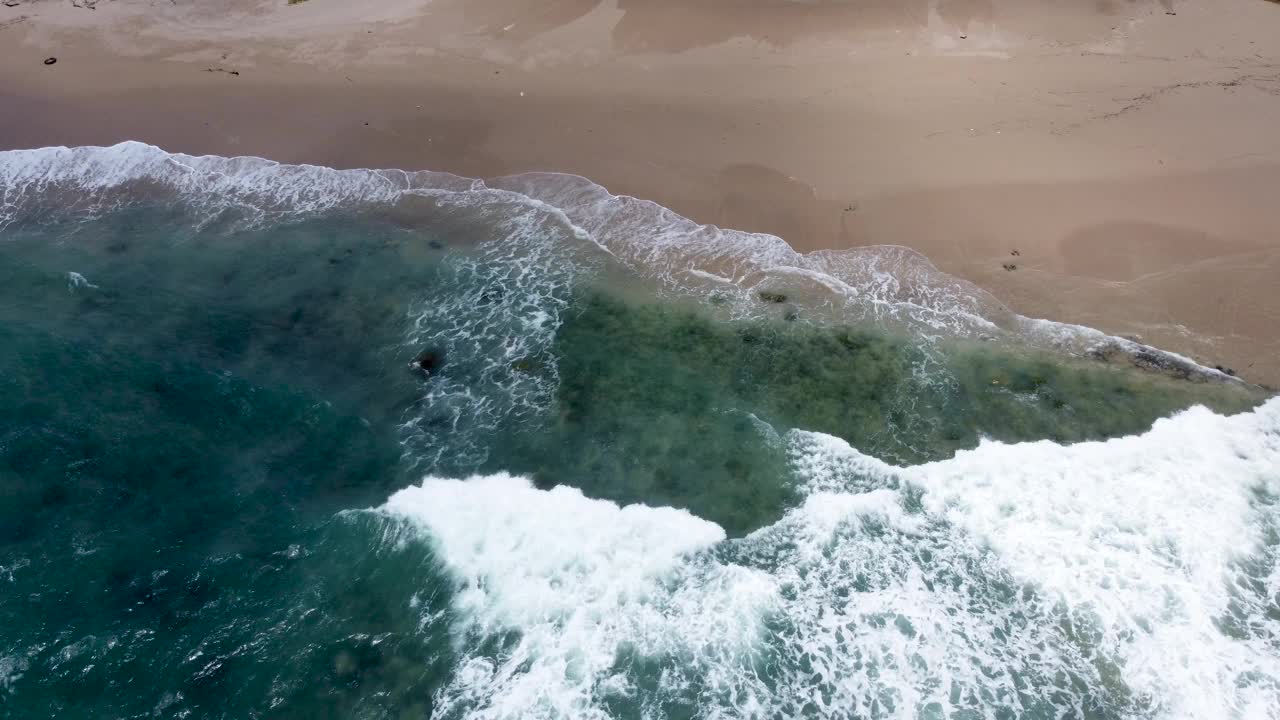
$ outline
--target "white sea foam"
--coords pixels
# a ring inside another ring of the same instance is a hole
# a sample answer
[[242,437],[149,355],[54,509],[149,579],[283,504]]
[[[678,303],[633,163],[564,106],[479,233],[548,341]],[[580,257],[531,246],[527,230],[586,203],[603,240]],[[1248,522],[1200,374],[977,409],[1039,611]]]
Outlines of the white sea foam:
[[16,683],[21,679],[29,667],[29,663],[25,658],[8,656],[2,656],[0,660],[0,691],[7,693],[12,692]]
[[[1092,644],[1101,652],[1113,654],[1126,684],[1171,718],[1256,717],[1280,711],[1280,661],[1275,644],[1280,628],[1274,616],[1280,596],[1241,595],[1242,590],[1267,579],[1252,576],[1245,561],[1266,554],[1264,528],[1276,520],[1274,501],[1280,494],[1280,401],[1272,401],[1256,412],[1225,418],[1199,407],[1158,423],[1144,436],[1062,447],[1046,441],[1017,445],[985,443],[948,461],[908,469],[904,476],[925,489],[925,511],[989,543],[1013,575],[1031,580],[1049,596],[1076,609],[1093,628]],[[1228,637],[1221,625],[1242,622],[1245,638]]]
[[806,499],[776,523],[740,540],[725,540],[719,528],[679,510],[612,505],[563,486],[544,492],[506,474],[458,481],[432,479],[392,497],[383,510],[422,527],[458,584],[456,637],[466,662],[440,699],[450,717],[605,717],[610,698],[625,697],[655,718],[681,706],[701,717],[1032,717],[1280,718],[1280,588],[1276,540],[1280,491],[1280,398],[1249,413],[1224,418],[1199,407],[1160,421],[1145,435],[1073,445],[984,443],[949,460],[900,469],[868,457],[831,436],[794,430],[786,439]]
[[[485,181],[426,171],[335,169],[306,165],[286,165],[255,157],[188,156],[133,141],[109,147],[48,148],[0,152],[0,229],[50,206],[94,215],[142,198],[168,197],[179,200],[211,220],[232,212],[243,223],[301,217],[342,208],[391,207],[421,195],[470,209],[524,204],[524,214],[548,214],[579,243],[593,246],[627,268],[677,293],[714,294],[740,315],[769,311],[758,299],[759,292],[780,293],[806,310],[800,317],[837,318],[843,322],[873,322],[911,331],[924,340],[940,336],[997,338],[1075,354],[1117,354],[1160,369],[1221,379],[1225,376],[1177,356],[1080,327],[1019,317],[978,287],[940,272],[918,252],[890,245],[800,254],[778,237],[697,224],[655,203],[615,194],[584,178],[566,174],[533,173]],[[577,262],[583,253],[569,251],[555,260],[556,268]],[[541,223],[525,219],[524,229]]]
[[[953,710],[957,704],[947,685],[982,685],[1000,661],[983,653],[1003,646],[1005,667],[1072,671],[1101,686],[1120,680],[1125,691],[1104,699],[1122,708],[1121,715],[1175,718],[1276,717],[1280,709],[1280,625],[1275,618],[1280,602],[1275,586],[1275,540],[1264,533],[1277,522],[1275,499],[1280,492],[1280,400],[1273,400],[1254,412],[1225,418],[1198,407],[1159,422],[1146,434],[1109,441],[1062,446],[1047,441],[1010,445],[988,441],[949,460],[901,469],[891,468],[829,436],[794,432],[796,465],[816,498],[826,498],[842,486],[856,494],[878,484],[909,496],[918,493],[927,531],[901,543],[881,546],[890,559],[896,556],[901,580],[888,583],[911,621],[945,619],[933,629],[950,637],[919,655],[940,659],[950,679],[930,701]],[[930,582],[928,591],[910,579],[917,573],[929,578],[928,563],[920,561],[922,544],[933,561],[949,554],[953,582]],[[982,574],[1005,576],[1012,600],[987,604],[973,588],[993,584],[972,571],[986,566]],[[1067,686],[1046,700],[1076,718],[1085,714],[1090,700]],[[946,658],[955,651],[978,661],[984,675],[960,673]],[[1011,627],[1009,610],[1052,624],[1050,632],[1035,624]],[[828,658],[841,658],[852,648],[830,645],[828,633],[808,640],[830,650]],[[929,682],[909,684],[926,700]],[[888,525],[908,534],[914,531],[895,519]],[[831,559],[854,560],[842,550]],[[826,580],[813,586],[829,595]]]
[[[715,657],[731,665],[750,653],[762,633],[761,608],[767,605],[769,584],[755,572],[711,564],[704,551],[725,538],[721,527],[676,509],[625,506],[587,498],[569,486],[538,492],[524,478],[496,475],[459,481],[432,478],[392,496],[383,510],[427,528],[457,586],[455,640],[466,659],[438,700],[438,717],[513,718],[605,718],[602,702],[638,693],[625,668],[614,663],[622,652],[641,656]],[[475,652],[475,646],[511,631],[519,631],[519,638],[492,652]]]
[[973,335],[1000,331],[998,325],[1010,326],[1012,316],[994,298],[977,287],[941,273],[920,254],[897,245],[800,254],[777,236],[732,230],[698,224],[655,203],[609,193],[604,187],[577,176],[548,173],[530,173],[488,181],[489,186],[506,188],[562,209],[571,220],[632,268],[681,291],[689,291],[691,282],[710,281],[708,288],[723,293],[725,279],[736,289],[741,313],[759,310],[758,292],[782,290],[809,308],[839,315],[844,321],[881,321],[925,331]]
[[91,289],[98,289],[98,286],[89,282],[82,274],[72,271],[67,272],[68,284],[68,290],[71,291],[82,288]]
[[412,457],[430,467],[447,453],[453,462],[475,467],[485,460],[485,448],[466,440],[503,422],[519,423],[550,405],[559,375],[550,351],[578,277],[596,269],[590,253],[577,252],[580,233],[564,216],[506,191],[479,189],[462,193],[441,193],[432,198],[435,216],[461,215],[474,224],[477,212],[483,212],[483,227],[490,236],[476,245],[473,252],[456,256],[448,269],[453,275],[438,287],[428,288],[409,311],[413,323],[405,343],[412,348],[431,348],[448,358],[450,371],[432,379],[423,398],[403,425],[404,436],[412,444]]
[[390,170],[340,170],[308,165],[286,165],[255,157],[192,156],[168,153],[156,147],[136,142],[126,142],[108,147],[54,147],[0,152],[0,227],[29,206],[37,206],[49,195],[62,202],[60,209],[94,212],[110,209],[134,197],[119,193],[138,190],[178,195],[213,212],[226,208],[238,208],[257,213],[308,214],[361,203],[392,201],[405,192],[420,189],[462,190],[470,186],[472,181],[443,173]]

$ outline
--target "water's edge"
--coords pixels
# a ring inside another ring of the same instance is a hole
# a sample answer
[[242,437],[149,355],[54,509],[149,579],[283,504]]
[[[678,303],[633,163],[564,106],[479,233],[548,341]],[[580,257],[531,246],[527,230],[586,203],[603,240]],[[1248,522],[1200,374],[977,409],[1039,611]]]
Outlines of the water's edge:
[[7,717],[702,718],[1280,718],[1280,398],[1188,360],[1083,328],[1023,318],[909,250],[890,246],[799,254],[779,238],[708,227],[570,175],[533,174],[482,181],[435,173],[286,166],[257,158],[187,157],[131,142],[113,147],[0,152],[0,462],[0,714]]

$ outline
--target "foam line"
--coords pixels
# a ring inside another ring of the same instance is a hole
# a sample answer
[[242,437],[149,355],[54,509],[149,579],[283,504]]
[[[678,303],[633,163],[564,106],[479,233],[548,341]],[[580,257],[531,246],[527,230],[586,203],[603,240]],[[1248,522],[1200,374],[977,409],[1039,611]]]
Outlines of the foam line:
[[1231,380],[1228,376],[1177,355],[1073,325],[1017,316],[980,288],[941,272],[919,253],[891,245],[799,254],[779,237],[698,224],[652,202],[615,194],[583,177],[553,173],[533,173],[482,181],[439,172],[359,169],[340,170],[310,165],[287,165],[255,157],[194,156],[173,154],[143,143],[127,142],[109,147],[58,147],[0,152],[0,227],[38,217],[40,209],[52,205],[92,216],[143,198],[170,197],[212,218],[235,211],[247,221],[278,221],[346,208],[390,207],[416,196],[427,196],[462,207],[523,204],[529,213],[550,214],[580,243],[585,241],[639,275],[654,279],[671,291],[731,298],[730,307],[741,316],[766,312],[757,295],[765,291],[810,309],[812,317],[834,317],[843,322],[871,322],[906,330],[927,341],[940,337],[996,338],[1040,348],[1110,360],[1119,359],[1149,369],[1202,379]]

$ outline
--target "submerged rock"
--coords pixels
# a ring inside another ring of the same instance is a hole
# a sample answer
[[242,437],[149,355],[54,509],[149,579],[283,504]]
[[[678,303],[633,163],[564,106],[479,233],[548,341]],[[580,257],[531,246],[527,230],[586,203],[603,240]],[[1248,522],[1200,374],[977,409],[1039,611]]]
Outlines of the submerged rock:
[[783,303],[787,301],[787,296],[783,293],[768,291],[759,291],[758,296],[762,301],[770,303],[779,304]]
[[357,664],[353,655],[345,649],[336,654],[333,660],[333,672],[335,676],[342,677],[348,677],[355,674],[357,670]]
[[1178,380],[1188,380],[1196,382],[1232,382],[1226,378],[1236,378],[1235,370],[1219,365],[1214,367],[1221,375],[1188,359],[1135,342],[1126,343],[1114,340],[1085,351],[1085,356],[1090,359],[1110,364],[1125,363],[1137,369],[1163,375]]
[[443,350],[435,349],[428,349],[423,351],[418,355],[414,359],[409,365],[410,369],[427,377],[439,371],[445,361],[445,355]]
[[1142,348],[1132,354],[1131,362],[1135,366],[1142,369],[1164,373],[1176,378],[1184,380],[1193,378],[1194,366],[1177,358]]

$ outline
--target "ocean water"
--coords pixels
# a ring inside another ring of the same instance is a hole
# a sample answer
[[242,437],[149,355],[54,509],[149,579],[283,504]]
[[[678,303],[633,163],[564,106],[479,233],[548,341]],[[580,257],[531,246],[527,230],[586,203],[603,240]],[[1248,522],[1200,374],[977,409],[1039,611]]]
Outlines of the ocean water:
[[1023,318],[900,246],[800,255],[779,239],[700,226],[648,202],[613,195],[583,178],[538,173],[483,182],[443,174],[285,166],[254,158],[188,157],[131,142],[113,147],[0,152],[0,718],[1280,718],[1280,399],[1169,353],[1083,328]]

